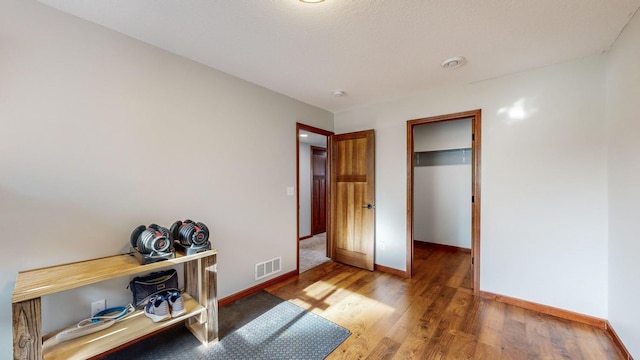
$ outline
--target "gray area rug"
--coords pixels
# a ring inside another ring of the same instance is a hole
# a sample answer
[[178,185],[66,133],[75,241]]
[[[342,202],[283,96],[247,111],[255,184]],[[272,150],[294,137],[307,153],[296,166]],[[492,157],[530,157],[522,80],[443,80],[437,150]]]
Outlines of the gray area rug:
[[301,273],[306,271],[323,263],[330,261],[331,259],[326,256],[326,233],[322,233],[313,236],[313,237],[306,239],[300,241],[300,267],[299,272]]
[[219,309],[219,327],[220,341],[208,347],[203,346],[184,326],[177,326],[148,339],[142,341],[104,358],[105,359],[155,359],[230,359],[247,360],[270,359],[323,359],[350,336],[350,332],[338,325],[279,298],[265,291],[261,291]]

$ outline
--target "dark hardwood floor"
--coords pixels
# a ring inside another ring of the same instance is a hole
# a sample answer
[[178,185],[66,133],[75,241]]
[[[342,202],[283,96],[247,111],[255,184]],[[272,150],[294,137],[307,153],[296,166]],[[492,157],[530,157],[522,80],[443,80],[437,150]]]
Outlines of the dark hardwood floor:
[[327,358],[330,359],[595,359],[624,359],[605,330],[569,321],[472,295],[468,253],[434,248],[415,247],[414,261],[417,271],[411,280],[379,272],[371,272],[331,262],[322,265],[284,282],[268,287],[268,291],[349,329],[353,334]]

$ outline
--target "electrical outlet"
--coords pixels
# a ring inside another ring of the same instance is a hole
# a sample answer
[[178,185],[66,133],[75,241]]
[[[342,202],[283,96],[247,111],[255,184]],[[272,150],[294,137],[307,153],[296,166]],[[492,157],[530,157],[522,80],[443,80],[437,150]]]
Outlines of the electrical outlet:
[[91,316],[93,316],[97,313],[106,309],[106,299],[100,299],[102,300],[98,300],[91,303]]

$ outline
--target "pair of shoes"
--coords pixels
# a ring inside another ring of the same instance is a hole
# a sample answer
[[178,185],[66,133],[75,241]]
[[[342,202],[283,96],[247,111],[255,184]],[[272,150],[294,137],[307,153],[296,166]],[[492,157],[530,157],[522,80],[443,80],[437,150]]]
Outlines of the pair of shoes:
[[148,303],[146,304],[144,313],[147,317],[151,318],[154,323],[165,320],[171,317],[170,313],[169,304],[167,300],[164,296],[160,294],[151,297]]
[[180,316],[186,312],[182,297],[179,291],[174,291],[169,293],[154,295],[149,301],[145,307],[145,315],[150,318],[151,318],[154,323],[166,320],[172,317]]

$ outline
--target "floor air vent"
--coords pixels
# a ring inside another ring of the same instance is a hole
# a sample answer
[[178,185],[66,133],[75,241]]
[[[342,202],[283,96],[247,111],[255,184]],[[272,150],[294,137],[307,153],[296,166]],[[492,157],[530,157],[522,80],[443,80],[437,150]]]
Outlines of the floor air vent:
[[255,266],[255,280],[258,280],[273,274],[281,271],[281,256],[273,259],[258,263]]

